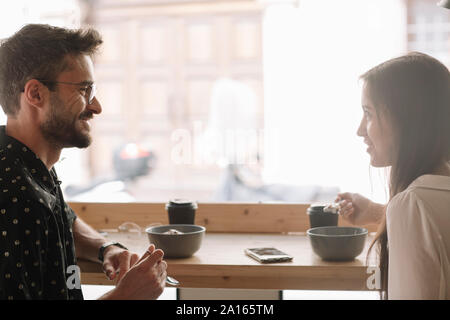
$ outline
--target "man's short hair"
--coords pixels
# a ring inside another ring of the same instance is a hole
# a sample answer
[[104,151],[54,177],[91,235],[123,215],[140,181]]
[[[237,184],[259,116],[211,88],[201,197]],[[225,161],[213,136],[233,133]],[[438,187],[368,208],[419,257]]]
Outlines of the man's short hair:
[[95,30],[91,28],[85,30],[81,29],[68,29],[42,24],[28,24],[9,38],[5,39],[0,45],[0,104],[6,114],[12,116],[16,115],[20,108],[20,95],[27,81],[31,79],[38,79],[55,80],[59,74],[65,70],[68,66],[66,58],[68,56],[88,55],[92,57],[102,43],[102,39],[99,33]]

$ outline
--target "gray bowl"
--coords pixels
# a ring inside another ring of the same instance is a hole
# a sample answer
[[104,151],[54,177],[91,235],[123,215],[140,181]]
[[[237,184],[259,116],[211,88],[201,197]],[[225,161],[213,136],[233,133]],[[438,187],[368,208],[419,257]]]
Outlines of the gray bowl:
[[[155,226],[147,228],[146,231],[149,241],[154,244],[156,248],[164,251],[164,258],[184,258],[189,257],[199,250],[206,230],[203,226],[187,224],[172,224],[168,225]],[[163,234],[172,229],[182,232],[182,234]]]
[[324,260],[331,261],[351,261],[363,251],[366,239],[368,234],[368,230],[364,228],[354,227],[348,227],[328,226],[326,227],[318,227],[307,230],[307,234],[314,252]]

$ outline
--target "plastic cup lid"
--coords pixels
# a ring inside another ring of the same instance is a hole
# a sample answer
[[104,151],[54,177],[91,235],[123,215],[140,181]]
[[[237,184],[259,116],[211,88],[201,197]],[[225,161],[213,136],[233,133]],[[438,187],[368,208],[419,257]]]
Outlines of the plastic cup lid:
[[189,200],[185,199],[171,199],[167,204],[167,206],[191,206],[196,208],[197,207],[197,203],[194,201]]

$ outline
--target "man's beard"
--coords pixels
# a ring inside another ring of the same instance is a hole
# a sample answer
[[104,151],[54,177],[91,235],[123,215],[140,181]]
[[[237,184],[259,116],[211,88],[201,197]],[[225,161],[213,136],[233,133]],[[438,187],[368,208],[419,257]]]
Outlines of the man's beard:
[[82,112],[77,118],[73,118],[73,115],[69,114],[63,102],[54,94],[52,94],[50,100],[50,110],[48,118],[40,125],[40,129],[43,136],[48,142],[58,148],[71,148],[69,147],[85,148],[89,146],[92,140],[89,134],[81,132],[81,129],[77,129],[76,124],[80,119],[88,119],[92,118],[92,112],[86,111]]

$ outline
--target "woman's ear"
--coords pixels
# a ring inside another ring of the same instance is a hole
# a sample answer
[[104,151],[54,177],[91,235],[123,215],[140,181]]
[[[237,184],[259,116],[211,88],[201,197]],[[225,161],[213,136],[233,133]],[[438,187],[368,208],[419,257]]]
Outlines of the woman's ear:
[[25,100],[28,104],[38,108],[42,108],[43,107],[48,96],[48,92],[49,92],[48,88],[45,86],[39,81],[35,79],[28,80],[24,87],[24,92],[23,90]]

